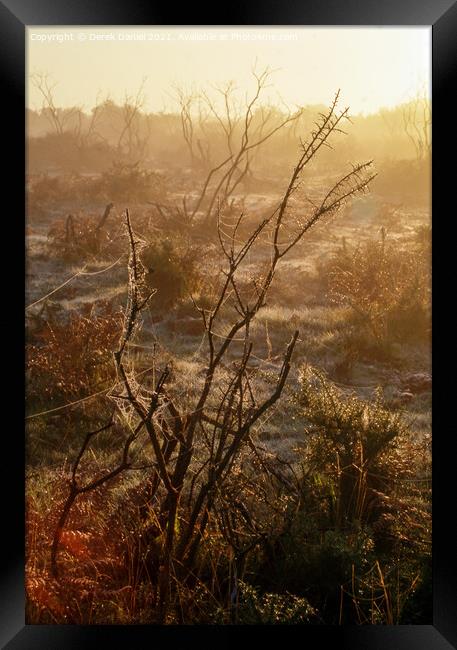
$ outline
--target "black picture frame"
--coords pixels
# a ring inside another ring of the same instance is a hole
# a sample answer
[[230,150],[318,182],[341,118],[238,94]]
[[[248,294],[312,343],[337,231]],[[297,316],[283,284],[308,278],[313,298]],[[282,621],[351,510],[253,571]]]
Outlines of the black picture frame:
[[[454,203],[450,196],[453,185],[454,166],[446,162],[446,153],[455,154],[454,118],[452,73],[457,61],[457,3],[450,0],[363,0],[313,0],[299,4],[291,0],[252,3],[230,2],[219,8],[219,14],[194,4],[179,9],[169,3],[150,3],[140,0],[112,3],[107,0],[67,0],[58,4],[53,0],[1,0],[0,5],[0,60],[3,122],[2,157],[7,176],[2,198],[4,253],[13,253],[13,264],[4,261],[3,306],[1,318],[4,364],[2,376],[7,377],[6,389],[2,392],[4,411],[0,464],[2,478],[6,478],[0,500],[4,530],[2,536],[0,634],[1,647],[11,650],[95,648],[120,644],[125,648],[159,647],[165,643],[183,647],[196,642],[227,647],[235,642],[262,643],[266,634],[272,644],[287,643],[292,633],[303,647],[329,646],[338,648],[384,650],[447,650],[457,645],[457,565],[452,530],[454,473],[456,465],[454,455],[448,451],[452,433],[453,386],[437,368],[439,360],[450,363],[446,344],[454,335],[452,319],[441,315],[437,287],[441,288],[452,275],[452,240],[446,236]],[[23,372],[24,336],[23,311],[24,209],[25,131],[24,127],[25,47],[25,27],[29,25],[173,25],[209,25],[424,25],[432,28],[433,126],[433,214],[436,227],[433,245],[434,334],[433,451],[433,625],[403,626],[312,626],[293,628],[186,627],[119,626],[24,626],[24,441],[22,419],[24,384]]]

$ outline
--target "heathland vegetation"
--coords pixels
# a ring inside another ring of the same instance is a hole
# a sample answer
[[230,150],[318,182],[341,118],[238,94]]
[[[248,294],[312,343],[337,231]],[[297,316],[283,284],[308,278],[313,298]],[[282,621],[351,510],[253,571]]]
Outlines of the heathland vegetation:
[[146,114],[142,88],[120,106],[106,98],[87,115],[80,108],[58,109],[47,77],[34,77],[44,101],[42,111],[28,111],[26,428],[27,440],[26,586],[28,623],[315,624],[398,624],[431,622],[430,243],[430,124],[428,103],[422,98],[367,116],[351,116],[337,94],[330,107],[308,106],[292,110],[263,103],[263,94],[271,76],[268,70],[254,74],[252,94],[241,104],[231,83],[197,92],[174,88],[175,111]]

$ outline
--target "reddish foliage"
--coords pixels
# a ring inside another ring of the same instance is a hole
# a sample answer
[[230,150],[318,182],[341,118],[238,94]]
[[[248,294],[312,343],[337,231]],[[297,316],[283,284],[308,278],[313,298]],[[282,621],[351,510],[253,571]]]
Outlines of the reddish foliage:
[[120,335],[122,321],[120,312],[115,312],[110,304],[105,304],[95,312],[94,305],[87,304],[81,310],[81,314],[73,310],[66,322],[58,321],[53,317],[43,322],[41,328],[34,333],[33,343],[28,344],[26,350],[26,366],[28,383],[27,396],[29,403],[54,404],[89,394],[91,390],[103,389],[102,384],[112,376],[112,354]]

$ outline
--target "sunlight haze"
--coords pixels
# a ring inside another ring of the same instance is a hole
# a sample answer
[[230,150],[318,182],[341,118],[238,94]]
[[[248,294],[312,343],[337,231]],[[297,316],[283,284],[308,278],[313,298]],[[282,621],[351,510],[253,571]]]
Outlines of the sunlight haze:
[[[97,97],[109,95],[115,102],[122,102],[126,94],[136,93],[144,78],[145,110],[153,112],[176,110],[169,93],[173,84],[197,89],[207,85],[234,80],[241,98],[253,90],[252,69],[256,64],[258,71],[268,66],[276,71],[273,76],[274,86],[265,91],[264,100],[279,104],[281,100],[290,106],[321,103],[328,104],[337,89],[341,88],[342,103],[350,106],[352,113],[372,113],[383,107],[391,107],[409,99],[420,91],[430,93],[431,30],[425,27],[397,28],[386,27],[338,28],[297,27],[289,28],[192,28],[142,27],[104,28],[86,26],[82,28],[67,27],[28,27],[28,74],[47,74],[54,85],[55,105],[66,107],[80,104],[87,112],[96,103]],[[29,82],[27,106],[40,110],[42,102],[38,91]]]

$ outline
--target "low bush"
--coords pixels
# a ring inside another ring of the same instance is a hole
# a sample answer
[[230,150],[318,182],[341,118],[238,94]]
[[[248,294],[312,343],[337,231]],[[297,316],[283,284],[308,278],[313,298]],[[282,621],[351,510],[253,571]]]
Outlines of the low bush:
[[428,340],[431,325],[430,316],[430,263],[428,239],[424,233],[418,235],[414,244],[404,250],[396,243],[389,241],[383,228],[380,239],[370,239],[366,243],[351,246],[344,240],[341,246],[326,263],[322,264],[319,271],[323,287],[332,302],[341,306],[351,306],[353,314],[352,324],[358,335],[368,348],[387,348],[390,343],[396,342]]
[[84,214],[76,216],[70,214],[64,219],[57,219],[51,226],[48,232],[48,246],[50,255],[68,261],[87,260],[88,256],[98,254],[110,244],[115,242],[110,235],[109,230],[106,226],[113,204],[109,202],[102,217]]
[[115,159],[118,154],[115,148],[111,146],[106,142],[100,140],[82,145],[80,138],[69,130],[62,133],[48,133],[44,136],[38,137],[27,137],[27,163],[30,170],[42,170],[50,167],[61,169],[68,173],[77,170],[83,170],[87,172],[97,172],[107,167]]
[[107,303],[96,310],[90,303],[81,308],[81,313],[72,310],[66,322],[55,318],[43,319],[41,328],[33,333],[33,339],[28,342],[26,349],[27,408],[60,406],[64,403],[89,394],[93,391],[102,389],[113,376],[112,353],[119,338],[122,325],[122,315],[118,313]]
[[421,160],[386,160],[378,165],[379,171],[378,175],[373,183],[373,191],[390,201],[394,198],[411,204],[429,202],[431,194],[431,162],[429,157]]
[[401,441],[405,440],[407,430],[400,413],[393,413],[384,407],[380,393],[372,402],[366,402],[353,395],[345,396],[317,370],[305,367],[301,376],[301,389],[299,400],[303,415],[307,421],[307,447],[303,459],[310,477],[318,490],[328,495],[326,515],[332,527],[343,528],[349,525],[372,524],[378,520],[382,513],[382,495],[393,487],[395,475],[399,470],[395,454]]
[[197,249],[173,242],[168,237],[148,244],[142,251],[141,260],[146,272],[146,282],[152,288],[158,289],[154,299],[156,308],[171,307],[186,295],[192,294],[199,288],[201,281],[198,261],[199,253]]
[[[427,618],[430,608],[430,594],[427,576],[430,554],[430,450],[421,444],[412,442],[403,415],[388,412],[379,393],[372,401],[361,400],[353,395],[344,395],[317,370],[308,367],[302,371],[297,405],[306,423],[304,444],[297,449],[298,461],[295,471],[295,492],[285,515],[282,531],[264,543],[260,564],[255,571],[259,583],[265,591],[290,592],[306,598],[328,625],[341,622],[372,623],[397,623]],[[415,591],[421,583],[423,588],[416,598]]]
[[312,622],[317,614],[306,599],[290,594],[264,593],[260,594],[258,589],[240,580],[239,585],[239,593],[236,597],[238,601],[235,608],[234,618],[236,623],[241,624],[269,625],[274,624],[306,624]]
[[166,182],[163,176],[157,172],[143,168],[138,164],[127,164],[119,162],[113,162],[109,168],[100,174],[83,176],[78,174],[71,174],[52,176],[45,174],[41,175],[35,180],[29,180],[28,201],[28,208],[29,214],[59,207],[63,205],[73,206],[75,203],[92,204],[115,202],[133,205],[146,202],[161,201],[165,199],[167,193]]

